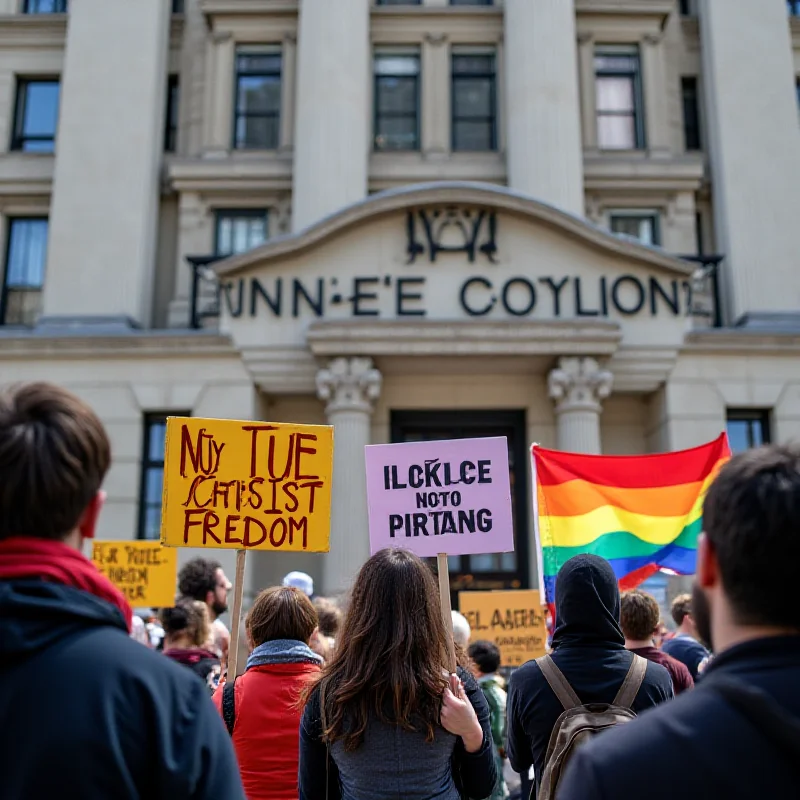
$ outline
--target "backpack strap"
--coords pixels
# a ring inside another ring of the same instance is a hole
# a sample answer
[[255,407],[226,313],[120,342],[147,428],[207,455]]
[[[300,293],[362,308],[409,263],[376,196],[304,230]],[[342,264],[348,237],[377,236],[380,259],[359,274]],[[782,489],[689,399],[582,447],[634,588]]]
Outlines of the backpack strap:
[[545,655],[535,660],[547,682],[566,711],[582,705],[583,704],[561,671],[549,655]]
[[235,720],[235,678],[234,681],[228,681],[224,684],[222,698],[222,716],[230,736],[233,735]]
[[633,659],[628,672],[612,705],[614,705],[630,709],[632,706],[644,680],[647,668],[647,660],[637,654],[633,654]]

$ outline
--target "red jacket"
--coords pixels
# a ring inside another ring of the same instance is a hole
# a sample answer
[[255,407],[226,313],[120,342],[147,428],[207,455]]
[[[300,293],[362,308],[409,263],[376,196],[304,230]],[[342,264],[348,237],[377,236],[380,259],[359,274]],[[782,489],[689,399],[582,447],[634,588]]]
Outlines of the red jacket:
[[[243,784],[248,800],[298,800],[298,764],[299,730],[302,709],[297,706],[300,693],[307,681],[319,671],[319,666],[307,662],[254,666],[237,678],[235,685],[235,724],[232,738],[238,761]],[[212,698],[221,715],[223,684],[221,684]]]

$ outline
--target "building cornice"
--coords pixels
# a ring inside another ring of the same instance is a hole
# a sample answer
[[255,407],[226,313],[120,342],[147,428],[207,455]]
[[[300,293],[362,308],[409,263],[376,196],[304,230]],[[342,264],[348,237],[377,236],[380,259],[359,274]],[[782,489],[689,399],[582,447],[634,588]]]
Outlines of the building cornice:
[[645,152],[638,152],[623,154],[587,154],[584,158],[584,176],[586,189],[596,191],[615,189],[629,189],[653,191],[699,191],[706,181],[705,157],[701,154],[676,156],[668,158],[649,158]]
[[407,186],[368,197],[329,216],[299,232],[275,238],[254,250],[216,262],[214,269],[222,277],[229,277],[253,268],[265,266],[305,252],[319,246],[351,229],[387,215],[435,206],[467,206],[510,214],[551,227],[604,254],[619,257],[648,268],[658,268],[681,278],[693,275],[695,267],[656,248],[645,246],[631,240],[618,237],[585,220],[510,189],[469,182],[439,182]]
[[183,158],[179,156],[169,156],[165,162],[166,183],[169,189],[180,192],[237,192],[290,190],[292,186],[292,175],[293,157],[290,150],[241,153],[232,154],[222,158]]
[[57,49],[63,49],[66,43],[67,21],[69,17],[65,14],[15,14],[11,15],[0,15],[0,48],[27,49],[38,48]]
[[235,15],[261,15],[298,13],[299,5],[298,0],[200,0],[199,5],[202,12],[208,17],[216,15],[226,16]]
[[753,354],[766,355],[770,354],[783,355],[800,353],[800,332],[780,331],[770,332],[750,330],[739,328],[721,328],[690,332],[687,336],[681,352],[685,354],[708,354],[712,355],[733,354]]
[[0,356],[5,360],[24,360],[34,356],[38,358],[151,358],[174,358],[239,357],[229,337],[215,333],[179,331],[141,331],[118,334],[100,333],[94,335],[85,333],[50,335],[29,331],[2,329],[0,333]]

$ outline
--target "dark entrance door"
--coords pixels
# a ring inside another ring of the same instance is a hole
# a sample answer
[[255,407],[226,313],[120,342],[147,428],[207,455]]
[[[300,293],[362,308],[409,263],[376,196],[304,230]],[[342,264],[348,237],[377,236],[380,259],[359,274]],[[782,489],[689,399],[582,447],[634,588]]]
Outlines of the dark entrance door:
[[512,553],[453,556],[449,558],[451,590],[455,593],[460,590],[484,590],[529,588],[528,559],[527,466],[527,450],[524,411],[482,411],[394,411],[391,417],[392,443],[470,438],[506,436],[508,441],[515,549]]

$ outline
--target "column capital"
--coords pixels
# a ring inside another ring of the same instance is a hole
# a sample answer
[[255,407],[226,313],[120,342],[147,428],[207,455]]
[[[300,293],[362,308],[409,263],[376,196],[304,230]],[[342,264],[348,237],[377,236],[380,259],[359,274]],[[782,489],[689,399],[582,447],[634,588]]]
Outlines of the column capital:
[[548,390],[550,398],[556,402],[556,413],[560,413],[585,410],[599,413],[601,409],[601,401],[610,395],[613,384],[613,374],[602,367],[596,359],[589,357],[561,357],[556,367],[548,375]]
[[330,414],[342,411],[360,411],[368,414],[372,412],[374,402],[380,395],[382,383],[382,375],[374,366],[372,360],[366,357],[357,357],[349,358],[339,357],[330,361],[327,367],[319,370],[316,377],[316,385],[318,397],[327,402],[326,412]]

